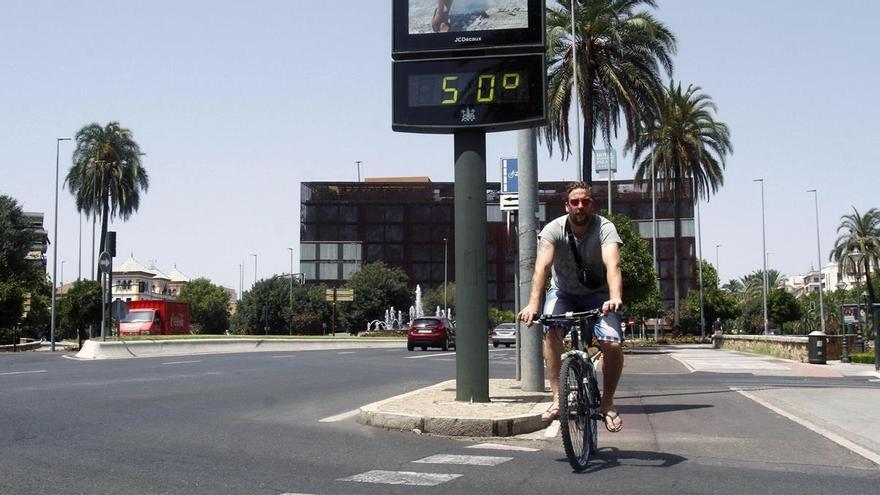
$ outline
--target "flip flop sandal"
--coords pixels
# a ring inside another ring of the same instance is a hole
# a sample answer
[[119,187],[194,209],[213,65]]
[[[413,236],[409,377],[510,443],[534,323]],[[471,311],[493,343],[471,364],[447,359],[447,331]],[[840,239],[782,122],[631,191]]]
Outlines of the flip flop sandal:
[[558,407],[552,407],[542,414],[541,418],[543,422],[551,422],[559,418],[560,412]]
[[615,427],[613,426],[614,420],[619,419],[619,415],[616,410],[613,409],[603,414],[603,421],[607,430],[612,433],[615,433],[621,431],[623,427],[622,420],[619,426]]
[[435,32],[447,32],[450,30],[449,19],[449,6],[443,6],[441,11],[441,5],[435,8],[432,19],[432,27]]

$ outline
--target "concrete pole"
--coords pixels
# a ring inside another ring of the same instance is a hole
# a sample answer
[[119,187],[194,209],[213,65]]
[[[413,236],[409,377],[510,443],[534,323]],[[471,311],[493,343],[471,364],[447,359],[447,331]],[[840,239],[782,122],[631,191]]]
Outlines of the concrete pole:
[[467,402],[488,402],[488,347],[487,336],[488,324],[487,257],[486,158],[486,142],[485,131],[473,130],[461,130],[454,133],[455,179],[454,217],[455,221],[455,249],[457,333],[456,346],[456,400]]
[[[538,207],[537,141],[535,128],[517,131],[519,208],[518,223],[518,259],[519,281],[518,293],[521,301],[529,301],[537,247],[538,221],[537,217]],[[544,371],[542,349],[542,336],[541,325],[536,325],[527,329],[517,320],[518,335],[520,334],[521,351],[522,389],[526,391],[544,391]]]

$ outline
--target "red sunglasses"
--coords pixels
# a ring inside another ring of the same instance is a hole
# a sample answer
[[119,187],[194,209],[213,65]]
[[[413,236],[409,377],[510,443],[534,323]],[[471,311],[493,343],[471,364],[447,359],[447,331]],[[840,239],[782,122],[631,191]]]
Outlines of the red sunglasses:
[[582,198],[584,199],[577,198],[568,199],[569,206],[574,208],[578,207],[582,204],[585,206],[589,206],[592,202],[592,198]]

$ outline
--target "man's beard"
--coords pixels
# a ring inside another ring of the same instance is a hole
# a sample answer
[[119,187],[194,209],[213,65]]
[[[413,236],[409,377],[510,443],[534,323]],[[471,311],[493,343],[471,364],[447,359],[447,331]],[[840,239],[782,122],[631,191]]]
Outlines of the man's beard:
[[588,225],[591,215],[586,212],[581,213],[569,212],[569,220],[573,226],[583,227]]

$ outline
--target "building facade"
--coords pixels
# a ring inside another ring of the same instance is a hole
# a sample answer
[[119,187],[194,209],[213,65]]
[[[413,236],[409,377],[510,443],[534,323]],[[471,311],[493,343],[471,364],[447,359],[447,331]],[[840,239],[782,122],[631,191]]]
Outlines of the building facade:
[[181,288],[188,283],[190,279],[175,267],[167,274],[153,266],[147,268],[132,257],[113,268],[113,281],[112,300],[120,300],[125,302],[143,300],[176,300]]
[[[432,182],[427,178],[395,179],[369,179],[365,182],[307,182],[301,184],[300,267],[307,283],[322,283],[332,286],[343,285],[363,264],[379,261],[402,268],[407,274],[413,287],[418,283],[424,290],[455,281],[454,182]],[[514,273],[516,262],[506,217],[499,207],[500,187],[499,183],[488,183],[486,192],[487,214],[487,264],[488,298],[490,306],[508,310],[514,309]],[[648,241],[648,250],[652,249],[652,200],[649,188],[637,187],[630,181],[611,181],[612,212],[628,216],[640,236]],[[662,297],[665,305],[671,308],[673,300],[673,203],[670,195],[659,191],[656,202],[657,234],[657,255]],[[692,198],[688,195],[682,201],[682,239],[680,245],[680,262],[683,291],[695,286],[695,245]],[[564,214],[564,193],[568,182],[541,182],[539,186],[539,225]],[[592,189],[598,210],[607,208],[608,183],[596,182]]]

